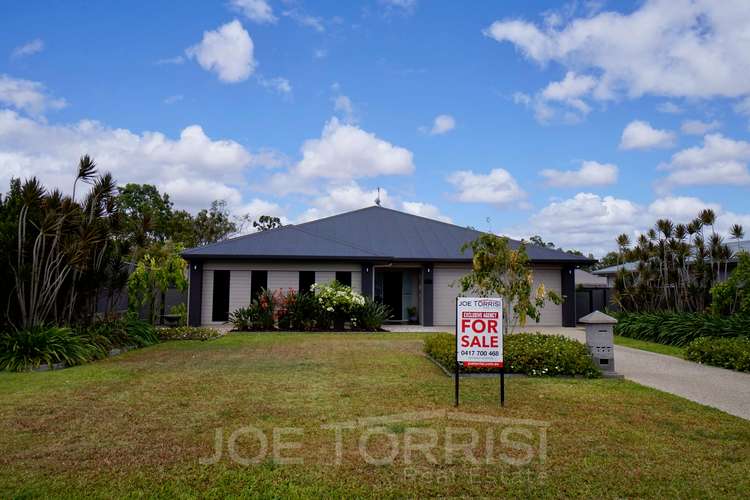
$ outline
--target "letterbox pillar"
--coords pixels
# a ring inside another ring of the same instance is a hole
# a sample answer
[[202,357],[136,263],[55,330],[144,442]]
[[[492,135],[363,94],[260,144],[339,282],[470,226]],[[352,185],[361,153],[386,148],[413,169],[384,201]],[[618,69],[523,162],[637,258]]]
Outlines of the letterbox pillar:
[[611,373],[615,371],[613,333],[613,328],[618,320],[599,311],[595,311],[579,319],[579,322],[586,325],[586,345],[596,365],[605,373]]

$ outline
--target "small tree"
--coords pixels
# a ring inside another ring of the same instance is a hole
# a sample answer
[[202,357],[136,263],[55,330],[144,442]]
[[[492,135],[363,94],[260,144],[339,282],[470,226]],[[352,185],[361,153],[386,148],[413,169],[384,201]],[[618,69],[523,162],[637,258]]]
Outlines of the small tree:
[[503,298],[504,314],[511,333],[516,325],[525,326],[527,319],[531,318],[538,322],[540,318],[540,312],[546,302],[561,303],[563,299],[554,292],[545,288],[544,284],[540,284],[534,290],[533,275],[525,248],[522,242],[516,251],[510,247],[508,239],[485,233],[474,241],[463,246],[462,251],[472,249],[473,255],[472,272],[460,279],[462,293],[469,291],[484,296],[498,296]]
[[128,279],[128,287],[129,307],[133,312],[144,305],[149,303],[149,315],[151,324],[156,324],[156,304],[158,295],[161,301],[161,315],[164,313],[166,291],[172,286],[183,292],[187,288],[186,269],[186,262],[178,255],[182,249],[179,245],[169,243],[161,247],[152,249],[151,253],[145,254],[137,263],[134,271]]

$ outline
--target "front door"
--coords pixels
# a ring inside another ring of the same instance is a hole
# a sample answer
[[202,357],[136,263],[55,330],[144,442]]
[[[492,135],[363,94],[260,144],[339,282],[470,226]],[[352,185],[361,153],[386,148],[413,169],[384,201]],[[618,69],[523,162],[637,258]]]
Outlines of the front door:
[[383,303],[390,307],[392,316],[391,320],[402,320],[402,303],[403,281],[403,273],[400,271],[387,271],[383,273]]

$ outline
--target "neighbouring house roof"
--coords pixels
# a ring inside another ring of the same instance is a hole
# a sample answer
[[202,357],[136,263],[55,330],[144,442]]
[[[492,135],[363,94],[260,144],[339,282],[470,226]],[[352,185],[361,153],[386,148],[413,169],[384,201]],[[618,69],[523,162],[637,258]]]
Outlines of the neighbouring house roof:
[[[619,265],[611,266],[592,271],[592,274],[602,276],[616,275],[620,269],[624,269],[629,272],[635,272],[638,267],[638,262],[629,262]],[[729,261],[730,263],[737,262],[737,256],[739,252],[750,252],[750,240],[739,241],[739,246],[737,241],[725,241],[725,244],[727,244],[732,252],[732,256]],[[692,262],[692,257],[689,261],[687,262]]]
[[580,285],[585,287],[598,288],[604,288],[608,287],[608,279],[604,276],[596,276],[591,273],[581,269],[575,269],[575,281],[576,285]]
[[629,272],[635,272],[638,267],[638,262],[628,262],[623,264],[611,266],[599,269],[592,271],[592,274],[599,276],[615,275],[620,269],[624,269]]
[[[378,206],[373,206],[301,224],[284,226],[276,229],[259,232],[187,250],[182,254],[187,260],[206,259],[334,259],[389,261],[470,261],[472,257],[471,251],[460,252],[463,245],[476,239],[482,232]],[[534,262],[567,263],[578,265],[585,265],[593,263],[592,259],[526,243],[528,257]],[[520,242],[510,239],[511,248],[517,248]]]

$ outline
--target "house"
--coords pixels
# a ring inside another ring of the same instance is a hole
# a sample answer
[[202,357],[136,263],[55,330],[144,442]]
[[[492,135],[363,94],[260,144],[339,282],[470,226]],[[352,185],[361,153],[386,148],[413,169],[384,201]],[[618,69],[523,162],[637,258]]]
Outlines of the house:
[[[407,308],[416,307],[420,324],[427,326],[449,326],[455,323],[455,300],[460,291],[456,281],[471,270],[472,253],[461,251],[463,244],[475,240],[482,232],[378,206],[373,206],[309,222],[251,234],[188,250],[182,254],[189,264],[189,323],[193,325],[218,324],[226,321],[230,312],[247,305],[259,290],[308,290],[312,284],[335,280],[351,286],[354,290],[390,306],[396,321],[408,319]],[[542,309],[540,325],[575,326],[575,267],[592,264],[590,259],[539,246],[526,245],[536,284],[544,283],[547,288],[567,297],[562,305],[549,304]],[[516,249],[520,242],[511,240],[511,246]]]
[[595,311],[602,311],[608,308],[612,309],[616,307],[612,302],[612,287],[609,283],[607,277],[595,275],[582,269],[575,269],[576,298],[576,316],[579,319]]

